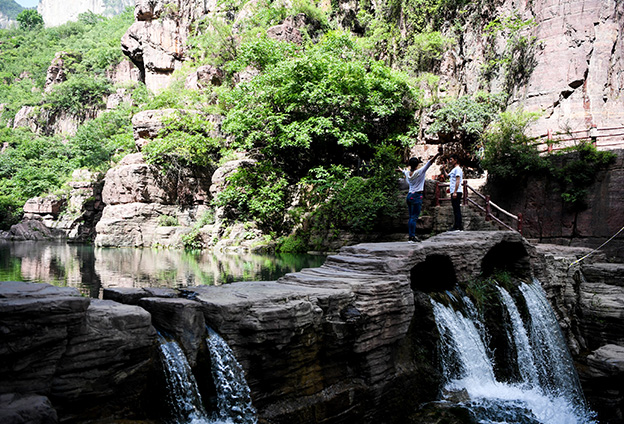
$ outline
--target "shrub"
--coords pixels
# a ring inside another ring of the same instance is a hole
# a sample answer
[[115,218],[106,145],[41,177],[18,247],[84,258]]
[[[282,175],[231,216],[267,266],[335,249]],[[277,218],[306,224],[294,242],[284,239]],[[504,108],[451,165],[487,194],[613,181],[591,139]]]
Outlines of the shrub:
[[146,145],[143,150],[147,162],[158,165],[166,169],[172,167],[195,165],[204,167],[212,165],[218,162],[223,141],[211,135],[213,128],[212,124],[202,114],[193,112],[177,111],[174,115],[164,120],[164,127],[159,133],[158,137]]
[[177,217],[168,215],[160,215],[158,218],[158,226],[178,226],[179,224]]
[[111,92],[112,87],[109,81],[105,78],[93,77],[85,75],[70,75],[66,81],[56,85],[52,91],[47,95],[45,100],[53,110],[58,111],[63,110],[84,118],[89,108],[100,108],[104,106],[104,96]]
[[21,12],[17,15],[16,19],[19,23],[20,30],[21,29],[29,31],[35,29],[43,27],[44,23],[42,16],[34,9],[26,9]]
[[331,32],[318,44],[303,54],[281,61],[248,83],[240,84],[229,95],[223,96],[228,113],[222,127],[235,137],[234,147],[245,149],[258,149],[268,156],[287,158],[304,174],[313,167],[334,162],[339,163],[350,154],[370,159],[376,145],[384,143],[403,145],[407,143],[405,133],[415,126],[413,119],[418,97],[404,75],[393,71],[381,63],[361,58],[353,40],[345,34]]
[[503,184],[521,185],[530,174],[542,174],[547,171],[548,165],[544,158],[540,156],[536,146],[525,133],[527,126],[537,116],[526,113],[510,113],[506,112],[500,114],[500,120],[492,126],[483,138],[485,144],[484,157],[481,164],[489,173],[490,178]]

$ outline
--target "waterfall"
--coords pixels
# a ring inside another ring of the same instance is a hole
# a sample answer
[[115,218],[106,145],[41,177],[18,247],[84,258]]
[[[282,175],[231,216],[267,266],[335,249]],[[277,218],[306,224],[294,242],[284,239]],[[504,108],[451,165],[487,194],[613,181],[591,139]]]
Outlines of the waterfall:
[[506,308],[509,314],[512,327],[512,332],[510,335],[510,345],[515,347],[517,354],[517,360],[520,373],[523,382],[527,383],[529,388],[537,387],[539,384],[537,369],[534,362],[532,349],[529,342],[529,338],[520,314],[516,305],[510,294],[503,287],[497,287]]
[[501,299],[508,311],[512,330],[510,347],[515,350],[522,381],[515,383],[500,382],[495,379],[493,355],[487,349],[487,330],[469,299],[464,298],[462,303],[454,302],[455,307],[441,304],[432,299],[433,309],[440,338],[441,365],[448,392],[463,392],[469,400],[459,403],[470,411],[478,423],[501,423],[508,422],[528,424],[588,424],[594,421],[585,406],[575,373],[569,353],[565,348],[559,327],[538,283],[533,283],[532,287],[523,283],[521,291],[531,315],[530,323],[523,323],[515,302],[508,292],[499,288]]
[[580,383],[564,338],[557,320],[551,307],[539,282],[536,280],[530,285],[522,283],[520,289],[525,299],[530,315],[530,336],[532,345],[537,347],[534,351],[539,380],[543,388],[552,396],[561,396],[565,398],[578,410],[585,409],[585,402]]
[[208,332],[207,342],[212,362],[212,373],[216,388],[217,394],[217,403],[218,409],[216,419],[229,423],[242,424],[257,424],[257,413],[251,402],[250,390],[246,382],[242,368],[234,356],[233,352],[224,340],[211,328],[207,328]]
[[191,424],[208,423],[207,417],[197,385],[186,357],[177,342],[166,339],[159,333],[160,347],[160,355],[163,366],[165,377],[167,393],[167,400],[171,411],[172,421],[177,424]]

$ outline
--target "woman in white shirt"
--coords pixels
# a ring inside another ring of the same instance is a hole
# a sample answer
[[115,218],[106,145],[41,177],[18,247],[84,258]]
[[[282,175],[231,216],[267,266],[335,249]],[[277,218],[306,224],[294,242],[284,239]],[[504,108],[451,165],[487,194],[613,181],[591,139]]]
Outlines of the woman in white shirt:
[[417,169],[418,165],[423,161],[419,158],[413,157],[408,160],[409,169],[404,169],[398,168],[398,170],[404,174],[409,187],[409,191],[406,200],[408,207],[409,216],[408,227],[408,241],[411,243],[418,241],[416,237],[416,226],[422,207],[424,185],[426,172],[438,156],[442,153],[440,151],[435,155],[422,167]]

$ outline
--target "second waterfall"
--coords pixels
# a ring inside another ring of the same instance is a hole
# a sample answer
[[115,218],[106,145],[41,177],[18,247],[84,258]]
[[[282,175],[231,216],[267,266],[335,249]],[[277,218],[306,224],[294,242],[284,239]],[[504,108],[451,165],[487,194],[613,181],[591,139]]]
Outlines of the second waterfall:
[[[530,424],[584,424],[593,422],[592,414],[587,408],[573,364],[559,326],[537,280],[531,284],[521,283],[518,287],[516,299],[503,287],[498,286],[499,299],[505,311],[507,338],[517,376],[500,382],[496,377],[496,365],[494,352],[488,346],[489,336],[487,326],[472,301],[465,295],[448,297],[453,300],[447,305],[432,299],[437,328],[440,334],[440,360],[445,383],[445,395],[447,399],[459,399],[458,403],[469,410],[474,419],[480,423],[493,423],[508,422]],[[520,310],[526,311],[524,321]]]

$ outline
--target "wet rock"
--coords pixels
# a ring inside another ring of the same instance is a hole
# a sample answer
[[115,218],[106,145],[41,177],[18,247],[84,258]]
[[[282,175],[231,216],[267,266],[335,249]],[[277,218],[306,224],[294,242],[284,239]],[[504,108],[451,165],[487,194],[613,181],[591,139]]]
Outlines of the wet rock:
[[57,413],[53,408],[48,398],[44,396],[14,394],[4,394],[0,395],[0,421],[4,424],[24,424],[28,423],[49,424],[54,424],[58,422]]
[[177,298],[171,299],[148,297],[140,300],[139,305],[151,314],[153,323],[159,330],[163,330],[180,344],[191,366],[194,367],[197,363],[197,356],[200,349],[204,345],[204,341],[206,333],[206,326],[200,303],[190,300]]

